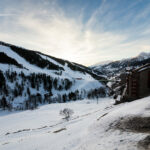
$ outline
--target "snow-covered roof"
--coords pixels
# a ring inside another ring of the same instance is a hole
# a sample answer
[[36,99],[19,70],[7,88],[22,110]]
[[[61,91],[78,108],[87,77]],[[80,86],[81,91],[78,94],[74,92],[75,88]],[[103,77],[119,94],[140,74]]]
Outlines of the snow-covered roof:
[[142,66],[132,71],[135,72],[141,72],[145,70],[150,69],[150,63],[147,64]]

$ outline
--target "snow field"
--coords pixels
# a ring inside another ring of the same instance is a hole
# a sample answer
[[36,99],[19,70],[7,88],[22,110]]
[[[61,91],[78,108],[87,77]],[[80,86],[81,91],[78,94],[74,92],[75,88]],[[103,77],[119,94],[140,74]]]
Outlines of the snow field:
[[[137,142],[141,140],[146,137],[148,133],[122,131],[118,129],[110,128],[112,123],[113,124],[121,119],[119,118],[127,118],[137,116],[146,117],[150,117],[150,96],[133,102],[117,105],[113,105],[113,99],[107,98],[99,99],[99,103],[93,100],[85,100],[73,102],[57,104],[51,104],[42,106],[38,109],[31,111],[29,110],[21,112],[14,112],[10,113],[6,112],[0,112],[0,149],[3,150],[27,150],[25,149],[32,150],[48,150],[88,150],[125,150],[138,150]],[[74,112],[72,118],[68,121],[63,120],[59,113],[63,108],[71,108]]]
[[[88,100],[72,102],[68,103],[57,104],[53,104],[42,106],[38,109],[33,111],[13,112],[11,114],[3,113],[0,117],[0,149],[3,150],[7,149],[16,150],[21,148],[23,150],[27,150],[25,149],[31,150],[36,149],[40,150],[47,149],[53,149],[60,150],[64,149],[69,150],[76,147],[84,138],[88,132],[88,128],[98,117],[100,115],[99,112],[103,113],[103,109],[107,106],[110,106],[110,100],[105,98],[106,99],[98,100],[100,101],[97,106],[96,101],[92,100]],[[62,116],[59,115],[59,111],[64,108],[69,108],[73,110],[74,114],[71,120],[69,121],[62,120]],[[53,133],[59,130],[65,128],[65,129],[57,133]],[[15,133],[20,130],[22,132]]]

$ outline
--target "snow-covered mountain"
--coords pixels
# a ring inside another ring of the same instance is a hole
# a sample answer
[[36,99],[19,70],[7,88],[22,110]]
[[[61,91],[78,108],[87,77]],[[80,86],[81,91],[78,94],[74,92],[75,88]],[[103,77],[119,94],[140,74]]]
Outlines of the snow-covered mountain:
[[98,74],[103,73],[108,76],[113,76],[115,74],[121,74],[119,73],[124,72],[125,68],[128,67],[132,68],[136,68],[140,66],[144,65],[148,63],[150,63],[150,53],[143,52],[141,53],[137,56],[137,57],[125,59],[117,61],[107,62],[104,64],[97,65],[89,67],[94,71],[92,72],[94,72]]
[[86,97],[103,96],[107,95],[107,89],[104,83],[97,81],[105,78],[92,73],[91,69],[81,65],[71,62],[46,55],[36,51],[33,51],[2,42],[0,42],[0,80],[1,78],[0,87],[0,106],[5,108],[26,109],[31,109],[38,106],[39,104],[57,102],[64,102],[72,100],[82,99]]

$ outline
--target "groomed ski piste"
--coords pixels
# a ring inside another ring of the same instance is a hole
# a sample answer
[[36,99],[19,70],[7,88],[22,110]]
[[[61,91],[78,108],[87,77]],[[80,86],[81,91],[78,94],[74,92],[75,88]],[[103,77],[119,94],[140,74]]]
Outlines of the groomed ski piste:
[[[113,99],[109,98],[102,98],[97,101],[95,100],[85,100],[73,102],[63,103],[58,104],[58,103],[41,106],[35,110],[17,111],[11,112],[0,110],[0,150],[65,150],[138,150],[138,142],[143,139],[148,135],[148,132],[142,132],[123,129],[121,131],[121,125],[117,126],[120,121],[138,117],[145,118],[150,116],[150,97],[145,97],[147,98],[140,99],[133,102],[117,105],[113,105]],[[73,109],[74,113],[68,121],[64,119],[59,113],[63,108],[68,108]]]

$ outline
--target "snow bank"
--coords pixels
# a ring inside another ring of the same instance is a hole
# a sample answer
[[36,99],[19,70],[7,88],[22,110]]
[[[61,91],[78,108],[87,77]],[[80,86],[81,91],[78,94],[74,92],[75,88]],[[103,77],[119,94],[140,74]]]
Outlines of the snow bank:
[[140,118],[146,117],[150,117],[150,97],[147,97],[133,102],[122,104],[116,106],[110,110],[104,113],[99,118],[97,122],[90,126],[88,136],[87,136],[82,144],[75,149],[78,150],[84,150],[82,149],[91,150],[91,149],[98,150],[111,150],[109,149],[116,150],[137,150],[138,148],[138,142],[143,139],[149,134],[136,130],[136,132],[128,131],[125,130],[123,131],[118,128],[118,130],[115,126],[121,119],[130,120],[130,117],[134,118],[138,117]]

